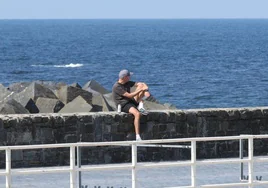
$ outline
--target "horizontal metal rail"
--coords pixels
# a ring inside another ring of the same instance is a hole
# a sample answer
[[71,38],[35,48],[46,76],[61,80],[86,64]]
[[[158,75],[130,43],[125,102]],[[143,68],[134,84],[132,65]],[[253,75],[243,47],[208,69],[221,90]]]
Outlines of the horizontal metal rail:
[[[240,183],[211,184],[205,185],[198,185],[198,187],[233,187],[246,186],[253,187],[256,185],[264,185],[268,184],[268,181],[253,181],[254,174],[253,167],[254,162],[262,163],[268,161],[268,157],[258,158],[253,158],[253,139],[267,139],[268,135],[242,135],[238,136],[218,137],[183,138],[177,139],[144,140],[139,142],[133,141],[101,142],[81,142],[77,143],[55,144],[32,145],[14,146],[1,146],[0,150],[5,150],[6,156],[6,170],[0,170],[0,176],[6,176],[6,188],[11,188],[11,179],[12,175],[21,174],[31,174],[54,173],[70,172],[70,188],[77,188],[76,178],[77,172],[85,171],[100,170],[128,169],[132,169],[132,188],[136,188],[136,180],[137,182],[136,170],[140,168],[166,167],[171,166],[191,166],[191,185],[186,187],[196,187],[196,180],[197,176],[196,171],[196,166],[200,165],[215,164],[238,163],[248,163],[249,179]],[[37,168],[15,169],[11,169],[11,151],[14,150],[43,149],[48,148],[70,148],[70,166],[66,167],[53,167]],[[94,165],[79,167],[74,165],[77,159],[75,153],[77,147],[95,147],[99,146],[126,146],[132,148],[132,163],[101,165]],[[218,159],[200,160],[196,160],[196,142],[219,141],[236,140],[238,141],[242,139],[248,139],[248,157],[241,159]],[[191,161],[186,161],[161,162],[153,163],[145,163],[137,162],[137,147],[159,147],[182,148],[191,149]],[[191,145],[174,145],[169,143],[191,143]],[[170,144],[163,144],[168,143]]]

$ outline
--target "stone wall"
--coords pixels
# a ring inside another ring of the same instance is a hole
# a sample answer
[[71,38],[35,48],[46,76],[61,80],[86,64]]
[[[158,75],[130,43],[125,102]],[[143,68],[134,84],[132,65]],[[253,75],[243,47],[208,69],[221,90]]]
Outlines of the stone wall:
[[[110,112],[99,112],[95,113],[54,114],[0,115],[0,146],[11,145],[48,144],[56,143],[89,142],[119,141],[132,139],[134,137],[133,116],[124,113]],[[175,138],[198,137],[225,136],[230,136],[244,134],[268,134],[268,107],[260,107],[258,108],[239,108],[217,109],[199,109],[185,110],[163,111],[151,111],[148,116],[142,116],[141,123],[141,135],[143,139],[158,139]],[[69,163],[69,148],[64,149],[17,150],[12,152],[12,161],[13,167],[43,166],[58,165],[65,165]],[[82,148],[82,164],[88,164],[109,163],[126,162],[131,160],[131,151],[130,147],[95,147],[95,148]],[[197,158],[203,158],[228,157],[237,157],[239,145],[238,141],[222,141],[218,142],[208,142],[198,143],[197,148]],[[148,148],[141,148],[138,152],[138,161],[145,161],[174,160],[182,160],[191,158],[189,149]],[[267,140],[258,140],[254,142],[255,154],[260,155],[267,155],[268,151],[267,144]],[[5,156],[3,150],[0,153],[0,168],[4,167]]]

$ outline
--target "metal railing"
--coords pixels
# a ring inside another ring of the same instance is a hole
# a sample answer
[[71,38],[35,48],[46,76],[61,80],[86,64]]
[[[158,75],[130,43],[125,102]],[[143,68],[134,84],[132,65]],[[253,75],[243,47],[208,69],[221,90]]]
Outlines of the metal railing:
[[[178,139],[150,140],[138,141],[140,142],[132,141],[100,142],[82,142],[76,143],[56,144],[34,145],[12,146],[1,146],[0,150],[5,150],[6,160],[6,169],[0,172],[0,176],[6,176],[6,188],[11,188],[11,179],[13,175],[24,174],[60,173],[65,172],[70,172],[70,188],[75,188],[78,186],[77,179],[77,174],[83,171],[103,170],[112,169],[132,169],[132,188],[137,188],[137,179],[136,172],[138,168],[168,167],[169,166],[191,166],[191,185],[184,187],[197,187],[196,178],[197,180],[196,166],[201,165],[235,163],[241,164],[248,163],[248,178],[242,182],[238,183],[210,184],[204,185],[198,185],[198,187],[233,187],[244,186],[253,187],[256,185],[261,185],[268,184],[268,181],[257,181],[253,179],[254,175],[254,170],[253,168],[254,162],[262,163],[263,162],[268,162],[268,158],[254,158],[253,147],[254,139],[267,139],[268,135],[241,135],[239,136],[215,137],[182,138]],[[66,148],[70,148],[70,167],[51,167],[32,169],[29,168],[25,169],[11,169],[11,151],[14,150],[42,149],[47,148]],[[86,166],[76,165],[80,159],[77,160],[76,149],[83,147],[95,147],[98,146],[124,146],[131,147],[132,155],[132,163],[127,163],[111,165],[98,165]],[[196,158],[196,146],[197,142],[218,141],[226,141],[229,140],[238,140],[241,144],[241,140],[248,140],[248,157],[243,159],[243,157],[231,159],[220,159],[198,160]],[[145,164],[137,162],[137,147],[164,147],[187,148],[191,149],[191,161],[160,162]],[[169,145],[163,143],[191,143],[191,145]]]

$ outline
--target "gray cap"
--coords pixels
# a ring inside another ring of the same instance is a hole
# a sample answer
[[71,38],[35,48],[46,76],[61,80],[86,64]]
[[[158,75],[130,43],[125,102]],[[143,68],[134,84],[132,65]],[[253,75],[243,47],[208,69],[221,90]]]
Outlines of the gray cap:
[[119,73],[119,77],[120,79],[126,76],[130,76],[134,74],[133,73],[128,71],[129,70],[123,69],[125,70],[121,70]]

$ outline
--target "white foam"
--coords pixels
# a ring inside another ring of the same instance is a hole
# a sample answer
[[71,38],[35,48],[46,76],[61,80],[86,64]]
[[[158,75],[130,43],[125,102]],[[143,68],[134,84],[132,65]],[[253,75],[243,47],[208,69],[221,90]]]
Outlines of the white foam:
[[39,64],[41,65],[32,65],[30,66],[37,67],[51,67],[49,66],[58,67],[70,68],[77,67],[85,66],[82,64],[77,64],[69,63],[71,64],[59,65],[45,65]]
[[71,64],[63,65],[54,65],[54,67],[69,67],[67,68],[80,67],[84,65],[82,64],[77,64],[69,63]]

